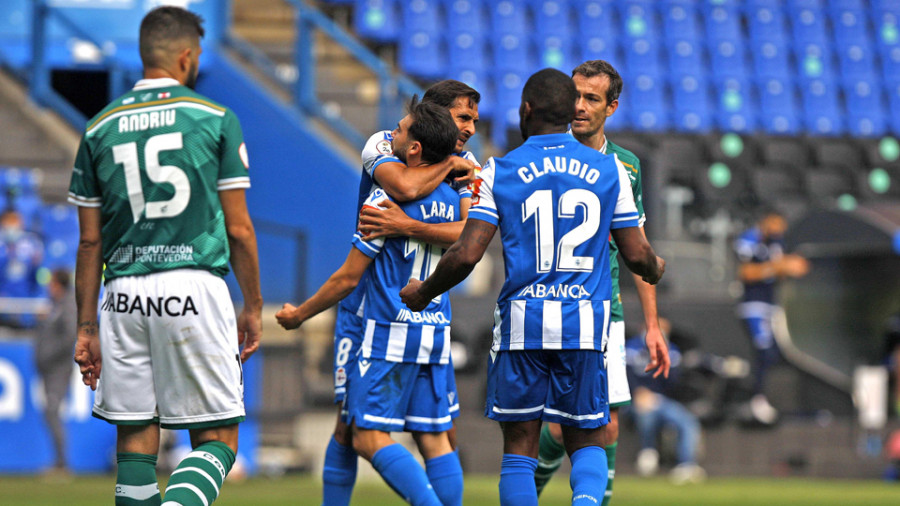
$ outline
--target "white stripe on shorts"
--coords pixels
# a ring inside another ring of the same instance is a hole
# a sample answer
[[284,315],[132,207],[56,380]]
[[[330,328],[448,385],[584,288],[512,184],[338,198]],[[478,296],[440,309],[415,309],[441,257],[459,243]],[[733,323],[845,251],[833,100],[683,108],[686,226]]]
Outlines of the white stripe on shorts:
[[548,408],[544,410],[545,413],[560,416],[569,419],[578,421],[585,420],[595,420],[604,418],[604,412],[594,414],[584,415],[575,415],[563,412],[555,409]]
[[377,416],[372,415],[368,414],[363,414],[363,420],[375,423],[379,423],[393,425],[402,425],[406,422],[402,419],[396,419]]
[[406,422],[414,423],[431,424],[443,424],[451,421],[450,415],[439,418],[435,418],[415,416],[405,416]]
[[500,408],[496,406],[492,406],[492,411],[499,414],[521,414],[532,413],[544,410],[544,404],[538,406],[529,408],[515,409]]

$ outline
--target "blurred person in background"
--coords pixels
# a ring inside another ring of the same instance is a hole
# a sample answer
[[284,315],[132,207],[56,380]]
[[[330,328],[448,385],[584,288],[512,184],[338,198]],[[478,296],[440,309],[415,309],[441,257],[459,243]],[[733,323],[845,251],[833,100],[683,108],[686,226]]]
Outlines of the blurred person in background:
[[[706,471],[697,464],[697,450],[701,435],[701,426],[699,418],[679,401],[673,398],[672,393],[678,388],[684,362],[680,348],[672,342],[667,343],[671,362],[669,381],[646,372],[649,356],[644,344],[646,330],[626,341],[626,357],[628,382],[632,389],[632,402],[630,410],[638,432],[641,449],[637,456],[636,469],[641,476],[649,476],[655,474],[659,466],[659,442],[663,431],[668,428],[676,431],[675,454],[676,466],[671,470],[670,477],[675,484],[696,483],[706,479]],[[662,317],[659,322],[663,334],[668,337],[671,331],[671,324]]]
[[736,239],[734,246],[739,262],[737,275],[743,286],[743,298],[738,307],[738,313],[748,329],[755,351],[753,393],[750,403],[751,412],[758,421],[767,425],[775,424],[779,413],[769,402],[764,392],[766,373],[779,359],[780,355],[773,335],[772,320],[774,312],[778,309],[775,292],[779,281],[785,278],[801,278],[809,272],[809,262],[800,255],[784,253],[783,237],[787,229],[787,222],[783,215],[772,209],[766,209],[761,212],[757,225],[744,232]]
[[[21,214],[13,208],[8,208],[0,214],[0,298],[19,298],[36,297],[41,293],[36,274],[41,264],[43,253],[43,243],[37,235],[26,230],[24,220]],[[18,328],[33,325],[33,316],[16,311],[6,314],[1,314],[10,309],[0,306],[0,324]]]
[[65,435],[64,427],[60,417],[61,406],[68,390],[73,367],[72,363],[73,345],[71,338],[77,331],[76,305],[70,272],[64,269],[58,269],[52,272],[48,288],[50,303],[49,312],[39,319],[36,335],[35,356],[37,369],[43,381],[45,397],[45,419],[53,441],[55,452],[55,463],[50,472],[54,474],[66,474]]

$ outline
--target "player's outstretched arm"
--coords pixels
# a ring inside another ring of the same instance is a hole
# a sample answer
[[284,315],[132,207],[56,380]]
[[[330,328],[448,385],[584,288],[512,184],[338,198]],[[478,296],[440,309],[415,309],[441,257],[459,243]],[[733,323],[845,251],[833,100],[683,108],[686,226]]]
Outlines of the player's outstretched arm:
[[471,204],[471,198],[462,198],[460,202],[460,221],[429,224],[415,220],[406,215],[396,203],[386,199],[379,203],[380,209],[365,205],[360,212],[359,221],[359,229],[364,235],[363,239],[367,241],[384,237],[402,236],[420,240],[444,248],[448,248],[459,239],[466,222],[469,208]]
[[258,255],[255,231],[247,209],[244,189],[220,190],[219,195],[222,206],[231,254],[230,261],[244,299],[244,306],[237,320],[238,334],[238,343],[243,346],[240,360],[245,361],[258,349],[262,331],[261,313],[263,302],[260,289]]
[[461,183],[467,183],[474,180],[475,169],[479,167],[473,162],[462,157],[451,155],[439,163],[423,166],[409,167],[403,163],[394,161],[381,163],[374,169],[373,178],[386,192],[392,198],[399,202],[407,202],[423,198],[435,190],[438,186],[451,172],[461,174],[454,179]]
[[[653,378],[662,375],[667,378],[671,364],[668,352],[668,348],[660,327],[658,315],[656,287],[644,281],[641,276],[632,273],[638,295],[641,304],[646,330],[647,328],[645,342],[650,353],[650,360],[644,372],[654,371]],[[646,240],[646,233],[643,227],[639,227],[641,233]]]
[[100,208],[78,207],[80,237],[77,252],[75,283],[77,314],[78,323],[74,359],[79,366],[83,383],[96,390],[102,367],[102,359],[99,341],[97,313],[97,304],[102,274],[102,254],[101,213]]
[[613,237],[621,252],[626,265],[632,272],[641,276],[643,280],[650,284],[656,284],[662,276],[665,269],[665,261],[656,255],[652,247],[647,240],[639,227],[625,227],[611,230]]
[[400,292],[401,299],[412,311],[422,311],[433,298],[445,292],[465,279],[481,259],[496,231],[498,226],[481,220],[474,219],[467,221],[459,240],[443,255],[434,272],[423,282],[414,279],[410,280],[408,285]]
[[322,285],[312,297],[299,306],[294,306],[286,302],[275,315],[279,324],[286,329],[296,329],[305,321],[334,305],[348,295],[356,288],[366,269],[373,260],[354,247],[351,250],[342,266],[330,276],[328,280]]

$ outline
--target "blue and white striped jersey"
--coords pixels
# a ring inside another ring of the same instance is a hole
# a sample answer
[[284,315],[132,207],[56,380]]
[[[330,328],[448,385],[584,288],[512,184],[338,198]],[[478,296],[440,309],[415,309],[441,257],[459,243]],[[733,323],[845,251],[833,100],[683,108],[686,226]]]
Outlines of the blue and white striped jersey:
[[[414,239],[402,237],[363,241],[358,231],[353,240],[354,247],[375,260],[368,270],[363,313],[364,331],[361,353],[363,358],[375,358],[395,362],[448,364],[450,352],[450,330],[451,310],[448,295],[437,296],[422,312],[412,312],[401,302],[399,294],[410,278],[425,279],[437,265],[445,249]],[[427,223],[459,221],[459,193],[443,182],[437,189],[425,198],[400,205],[404,212],[412,218]],[[378,203],[389,198],[383,189],[377,188],[370,195],[363,205],[378,207]]]
[[[363,169],[359,186],[357,217],[364,203],[376,185],[374,178],[374,171],[380,165],[386,162],[403,162],[393,155],[391,142],[392,138],[391,131],[384,130],[371,135],[361,153],[362,165]],[[341,301],[340,306],[345,309],[357,314],[362,315],[363,297],[365,293],[366,276],[364,276],[355,290]],[[464,186],[453,186],[459,194],[460,198],[471,198],[471,190]],[[471,152],[463,151],[457,155],[478,164],[477,160]]]
[[608,242],[611,228],[638,227],[638,215],[627,174],[618,167],[614,158],[584,146],[568,134],[531,136],[523,145],[501,158],[488,160],[474,186],[473,204],[467,217],[499,225],[504,253],[506,279],[499,296],[495,314],[493,350],[578,349],[603,350],[608,332],[611,290]]

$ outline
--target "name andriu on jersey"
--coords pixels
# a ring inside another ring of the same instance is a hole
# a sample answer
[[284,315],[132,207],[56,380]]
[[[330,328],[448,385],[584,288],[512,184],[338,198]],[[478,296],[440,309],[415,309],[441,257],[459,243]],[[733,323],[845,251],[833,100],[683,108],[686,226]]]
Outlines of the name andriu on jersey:
[[176,119],[176,109],[172,109],[163,111],[145,112],[127,115],[120,117],[118,123],[118,129],[119,133],[142,131],[155,128],[175,125]]
[[184,298],[177,296],[160,297],[136,296],[108,291],[101,306],[102,311],[132,314],[136,312],[144,316],[160,316],[164,313],[169,316],[183,316],[189,313],[200,315],[190,294]]

